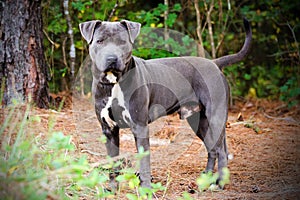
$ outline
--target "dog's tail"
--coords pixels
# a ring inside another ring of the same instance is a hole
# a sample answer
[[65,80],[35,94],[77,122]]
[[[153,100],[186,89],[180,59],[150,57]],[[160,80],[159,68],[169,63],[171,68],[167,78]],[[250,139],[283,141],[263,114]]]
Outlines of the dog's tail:
[[242,48],[238,53],[221,57],[213,60],[213,61],[220,69],[224,68],[224,67],[240,61],[245,57],[249,50],[252,37],[252,32],[251,27],[249,22],[245,17],[244,20],[244,25],[246,32],[246,36],[244,44]]

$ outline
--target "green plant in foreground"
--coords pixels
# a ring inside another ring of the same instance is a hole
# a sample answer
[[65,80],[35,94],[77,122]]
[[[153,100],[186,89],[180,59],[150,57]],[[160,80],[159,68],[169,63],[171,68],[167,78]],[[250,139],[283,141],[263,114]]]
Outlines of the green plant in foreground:
[[[154,194],[159,191],[163,191],[167,189],[160,183],[161,182],[151,184],[151,188],[148,188],[140,187],[140,180],[138,176],[136,174],[134,169],[130,168],[125,168],[120,171],[121,175],[119,175],[116,179],[120,184],[121,185],[125,183],[132,191],[135,191],[132,193],[127,193],[126,196],[129,200],[137,200],[148,199],[152,199]],[[144,151],[144,149],[140,147],[139,152],[136,156],[137,163],[140,163],[141,159],[148,155],[149,155],[149,151]],[[139,168],[139,164],[137,164],[136,168]]]
[[[217,180],[219,177],[219,173],[214,173],[210,171],[210,172],[203,173],[197,178],[196,182],[198,187],[198,191],[195,191],[199,194],[197,195],[204,194],[205,194],[204,191],[208,191],[212,192],[219,191],[222,187],[223,189],[225,185],[230,183],[230,172],[228,168],[227,167],[222,169],[223,177],[223,179],[216,185]],[[194,199],[189,193],[185,192],[184,191],[182,195],[179,199],[178,197],[178,200],[192,200]]]
[[[1,199],[52,199],[68,199],[71,197],[75,199],[85,198],[90,199],[105,198],[114,199],[123,195],[124,191],[119,190],[115,194],[106,189],[109,184],[109,171],[104,168],[111,169],[121,166],[121,161],[113,162],[108,159],[108,164],[102,166],[96,167],[89,163],[86,157],[76,154],[76,149],[72,142],[71,136],[63,134],[61,131],[54,131],[55,116],[49,117],[48,122],[48,131],[38,134],[36,128],[41,126],[41,117],[33,115],[31,105],[20,105],[16,103],[9,108],[5,109],[4,122],[1,126],[0,133],[0,193]],[[126,168],[119,171],[121,172],[117,179],[120,183],[128,185],[130,190],[124,194],[129,199],[152,199],[155,192],[165,190],[161,183],[152,184],[152,189],[139,187],[139,179],[134,173],[134,169]],[[148,152],[141,151],[137,156],[137,160],[142,159]]]
[[[219,188],[216,184],[218,177],[219,179],[219,174],[217,173],[212,174],[214,173],[210,171],[206,173],[202,173],[198,179],[197,180],[197,184],[200,192],[207,190],[208,190],[212,191],[219,190]],[[223,168],[222,171],[223,175],[223,179],[218,183],[222,189],[226,184],[229,184],[230,180],[230,173],[228,168]]]

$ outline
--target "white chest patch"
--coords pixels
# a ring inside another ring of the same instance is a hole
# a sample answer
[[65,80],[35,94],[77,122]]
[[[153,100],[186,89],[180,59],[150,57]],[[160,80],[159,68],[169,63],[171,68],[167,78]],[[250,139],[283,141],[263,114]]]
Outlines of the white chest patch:
[[[113,116],[117,115],[121,115],[121,116],[117,116],[120,118],[122,116],[122,119],[127,125],[130,125],[131,119],[130,114],[126,107],[125,106],[124,95],[119,84],[117,82],[112,89],[111,95],[112,96],[108,98],[108,101],[104,108],[102,109],[101,114],[101,118],[104,118],[107,123],[108,123],[109,127],[113,128],[113,127],[117,125],[117,122],[112,119],[111,119],[110,115],[109,110],[112,106],[112,102],[116,99],[119,107],[123,108],[121,113],[112,113]],[[113,108],[112,110],[114,110]]]
[[111,72],[107,72],[106,75],[107,80],[108,80],[112,83],[116,83],[117,81],[117,77]]

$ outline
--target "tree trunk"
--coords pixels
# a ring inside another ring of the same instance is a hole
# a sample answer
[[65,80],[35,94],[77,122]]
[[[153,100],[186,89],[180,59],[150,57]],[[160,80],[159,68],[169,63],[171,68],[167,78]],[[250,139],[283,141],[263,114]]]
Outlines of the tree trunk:
[[0,5],[0,77],[1,84],[4,84],[4,92],[2,104],[6,105],[11,104],[12,100],[16,99],[22,102],[27,102],[30,97],[40,108],[48,108],[49,104],[49,89],[48,85],[49,77],[49,71],[45,59],[42,44],[43,39],[42,24],[42,15],[41,0],[1,0]]

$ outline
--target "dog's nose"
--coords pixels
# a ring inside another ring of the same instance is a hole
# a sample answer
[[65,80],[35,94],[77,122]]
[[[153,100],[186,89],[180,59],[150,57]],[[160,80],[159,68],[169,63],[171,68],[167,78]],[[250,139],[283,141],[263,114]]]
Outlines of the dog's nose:
[[115,66],[110,66],[116,64],[117,62],[117,56],[113,55],[111,55],[107,57],[106,61],[106,65],[109,66],[113,67]]

